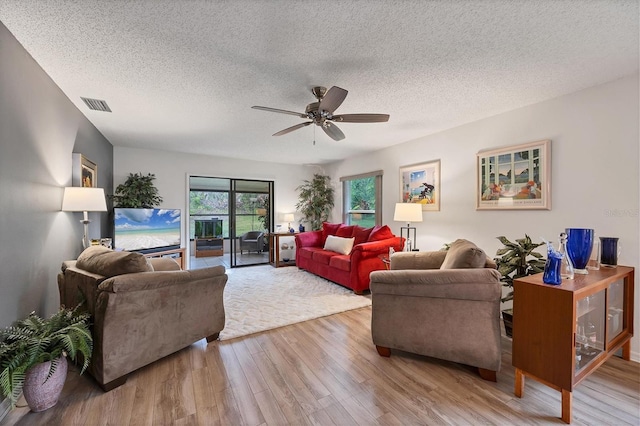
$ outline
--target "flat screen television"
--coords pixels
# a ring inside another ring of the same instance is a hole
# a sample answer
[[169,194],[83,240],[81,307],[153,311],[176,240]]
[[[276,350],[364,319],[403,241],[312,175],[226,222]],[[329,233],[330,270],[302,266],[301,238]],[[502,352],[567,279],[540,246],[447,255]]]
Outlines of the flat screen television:
[[114,208],[114,249],[146,253],[177,248],[181,246],[181,209],[155,209],[133,208]]

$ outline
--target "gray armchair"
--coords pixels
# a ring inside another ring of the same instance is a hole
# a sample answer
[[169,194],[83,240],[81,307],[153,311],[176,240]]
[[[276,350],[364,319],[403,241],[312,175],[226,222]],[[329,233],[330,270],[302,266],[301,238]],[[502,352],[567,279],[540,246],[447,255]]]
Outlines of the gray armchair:
[[195,270],[181,270],[175,259],[159,257],[147,259],[140,253],[116,252],[101,246],[90,246],[75,260],[64,262],[57,278],[61,304],[71,308],[83,300],[84,306],[91,315],[93,342],[93,354],[88,371],[96,380],[103,390],[108,391],[125,383],[129,373],[184,348],[205,337],[208,343],[215,340],[225,325],[223,294],[227,279],[224,266],[218,266]]
[[391,348],[477,367],[482,378],[496,382],[496,372],[500,370],[501,356],[500,315],[501,281],[493,261],[480,249],[466,240],[456,240],[447,251],[394,253],[390,260],[390,271],[372,271],[370,286],[372,297],[372,339],[380,356],[389,357]]
[[240,251],[242,255],[244,250],[251,251],[255,251],[259,253],[263,251],[264,247],[264,233],[260,231],[249,231],[239,237],[240,243]]

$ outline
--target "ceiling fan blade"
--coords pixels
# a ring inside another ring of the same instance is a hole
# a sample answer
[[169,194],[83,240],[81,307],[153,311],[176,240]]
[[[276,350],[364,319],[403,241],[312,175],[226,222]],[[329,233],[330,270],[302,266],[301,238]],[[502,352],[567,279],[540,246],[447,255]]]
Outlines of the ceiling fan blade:
[[260,106],[252,106],[251,108],[265,111],[272,112],[287,114],[297,116],[301,118],[308,118],[306,114],[296,112],[273,108]]
[[321,125],[321,126],[324,131],[328,136],[337,141],[339,141],[345,139],[345,136],[343,132],[335,125],[330,122],[326,121]]
[[313,123],[314,122],[308,121],[310,122],[306,122],[298,124],[280,131],[272,135],[275,136],[280,136],[291,132],[301,128],[309,125]]
[[319,106],[319,110],[323,110],[332,113],[340,106],[346,97],[349,91],[336,86],[334,86],[329,89],[321,100]]
[[387,114],[368,114],[348,114],[336,115],[331,118],[333,121],[340,122],[365,123],[383,122],[387,122],[390,116]]

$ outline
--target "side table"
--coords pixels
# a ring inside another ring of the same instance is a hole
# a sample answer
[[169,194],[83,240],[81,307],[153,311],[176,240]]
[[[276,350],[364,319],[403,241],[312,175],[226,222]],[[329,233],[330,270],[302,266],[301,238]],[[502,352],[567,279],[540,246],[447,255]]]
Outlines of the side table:
[[269,262],[272,266],[276,267],[289,266],[295,266],[295,252],[292,258],[285,262],[281,258],[280,253],[281,255],[281,246],[280,239],[288,237],[295,237],[299,232],[293,233],[272,233],[268,234],[269,244]]
[[385,254],[382,254],[377,256],[385,265],[387,271],[388,270],[390,269],[390,260],[389,256]]

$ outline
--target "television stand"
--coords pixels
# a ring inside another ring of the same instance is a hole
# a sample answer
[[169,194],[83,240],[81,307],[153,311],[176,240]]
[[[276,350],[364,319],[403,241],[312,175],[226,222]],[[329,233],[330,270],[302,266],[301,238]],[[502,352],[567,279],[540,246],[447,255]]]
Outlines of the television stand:
[[185,269],[185,248],[177,248],[173,249],[148,253],[144,253],[143,255],[148,258],[161,257],[169,257],[175,259],[183,270]]
[[223,239],[214,237],[196,237],[195,242],[195,258],[203,257],[218,256],[223,256]]

